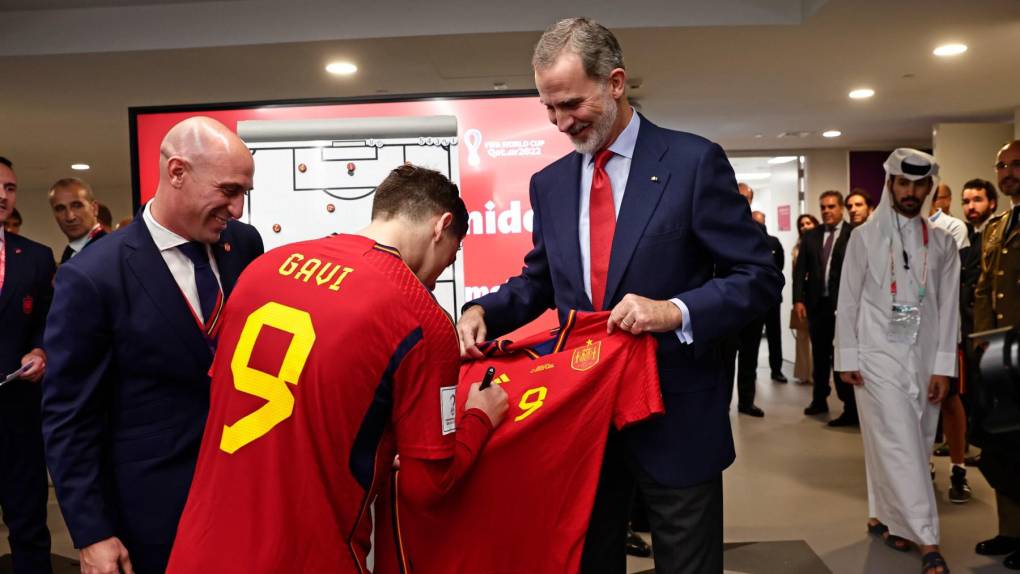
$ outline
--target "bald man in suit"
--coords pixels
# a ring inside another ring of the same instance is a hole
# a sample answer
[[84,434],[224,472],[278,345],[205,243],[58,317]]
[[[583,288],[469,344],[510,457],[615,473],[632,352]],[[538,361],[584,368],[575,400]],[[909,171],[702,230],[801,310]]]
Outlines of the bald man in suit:
[[139,574],[164,572],[193,474],[209,403],[209,371],[215,346],[219,313],[243,268],[263,251],[261,239],[253,227],[234,220],[242,215],[245,196],[252,185],[254,164],[247,146],[228,128],[210,118],[194,117],[173,126],[161,144],[160,179],[154,197],[125,230],[111,235],[61,266],[56,279],[54,302],[44,341],[51,363],[43,388],[43,417],[48,461],[60,505],[85,573],[131,568]]

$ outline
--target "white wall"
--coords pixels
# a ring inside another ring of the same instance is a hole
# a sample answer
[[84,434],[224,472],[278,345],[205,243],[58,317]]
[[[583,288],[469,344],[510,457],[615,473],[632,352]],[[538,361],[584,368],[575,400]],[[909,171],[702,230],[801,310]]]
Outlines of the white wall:
[[[18,192],[16,206],[24,219],[21,235],[44,244],[53,249],[55,257],[59,259],[60,255],[67,243],[66,237],[62,234],[54,218],[48,202],[48,189],[32,189],[21,187]],[[132,216],[131,209],[131,192],[129,187],[118,189],[94,189],[98,201],[108,206],[112,210],[114,227],[120,219]],[[78,177],[87,181],[89,177],[85,174],[68,174],[68,177]],[[15,161],[15,174],[21,169],[31,169],[27,167],[23,168]]]
[[950,187],[954,195],[950,212],[958,218],[961,213],[959,202],[963,183],[974,178],[981,178],[995,181],[994,163],[998,149],[1013,138],[1014,126],[1008,123],[944,123],[933,126],[933,147],[934,155],[939,164],[941,180]]
[[849,190],[849,151],[845,149],[817,149],[813,150],[805,150],[802,154],[805,158],[804,212],[812,214],[819,218],[820,214],[818,207],[820,194],[827,190],[837,190],[846,195]]

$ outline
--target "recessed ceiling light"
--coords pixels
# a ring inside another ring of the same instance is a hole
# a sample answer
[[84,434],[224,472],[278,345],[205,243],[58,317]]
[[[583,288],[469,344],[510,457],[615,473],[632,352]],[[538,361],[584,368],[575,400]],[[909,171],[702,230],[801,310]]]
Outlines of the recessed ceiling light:
[[81,171],[85,171],[90,169],[90,165],[89,164],[81,163],[75,163],[70,166],[72,170]]
[[772,158],[767,161],[768,164],[775,165],[788,163],[797,160],[797,156],[778,156]]
[[493,90],[497,90],[498,91],[503,90],[507,90],[509,85],[505,82],[499,81],[492,83],[492,86]]
[[933,54],[940,57],[949,57],[962,54],[968,50],[968,46],[960,43],[953,43],[939,46],[933,50]]
[[855,99],[865,99],[873,97],[875,93],[874,89],[866,88],[860,88],[852,91],[848,94],[850,98]]
[[822,132],[822,136],[826,138],[835,138],[841,136],[842,132],[838,130],[829,130]]
[[349,75],[354,74],[358,70],[357,66],[349,62],[334,62],[326,65],[326,71],[335,75]]

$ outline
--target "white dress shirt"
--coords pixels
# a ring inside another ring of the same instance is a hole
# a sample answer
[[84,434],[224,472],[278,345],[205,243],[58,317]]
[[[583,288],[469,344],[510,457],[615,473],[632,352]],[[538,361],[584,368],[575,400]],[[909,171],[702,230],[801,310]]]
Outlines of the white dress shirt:
[[[143,220],[159,251],[176,282],[196,316],[204,323],[205,319],[202,313],[198,290],[196,283],[194,265],[189,258],[180,251],[177,247],[190,241],[159,224],[151,213],[152,200],[143,208]],[[205,247],[215,276],[222,290],[222,284],[216,262],[208,245]]]
[[71,257],[73,258],[76,255],[91,241],[93,232],[100,226],[97,223],[91,230],[75,240],[69,242],[68,246],[72,249]]
[[934,214],[929,217],[929,221],[936,227],[943,229],[949,233],[954,239],[957,245],[958,249],[964,249],[970,246],[969,234],[965,223],[961,220],[943,212],[939,208]]
[[[607,162],[605,168],[611,184],[615,213],[618,218],[627,184],[640,124],[639,114],[632,111],[632,119],[608,149],[614,153]],[[594,170],[594,154],[587,153],[583,155],[580,182],[580,195],[578,237],[582,264],[582,274],[585,292],[591,300],[590,223],[590,194]],[[682,343],[694,342],[690,323],[688,308],[681,300],[675,298],[670,300],[681,310],[683,317],[681,327],[675,332]]]

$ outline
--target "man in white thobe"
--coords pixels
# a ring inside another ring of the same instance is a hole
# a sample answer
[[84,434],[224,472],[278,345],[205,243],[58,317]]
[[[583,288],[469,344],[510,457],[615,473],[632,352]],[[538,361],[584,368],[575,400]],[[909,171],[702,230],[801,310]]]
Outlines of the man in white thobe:
[[939,523],[928,463],[938,419],[939,407],[949,388],[949,377],[956,376],[956,354],[959,324],[958,302],[960,266],[956,243],[947,232],[928,223],[926,215],[932,189],[937,184],[938,166],[931,155],[903,147],[894,151],[886,162],[886,185],[880,204],[867,222],[855,230],[847,247],[840,284],[835,343],[835,367],[844,381],[855,386],[865,453],[870,518],[868,531],[883,535],[888,545],[898,550],[909,550],[908,540],[920,546],[925,574],[940,574],[949,570],[938,551]]

